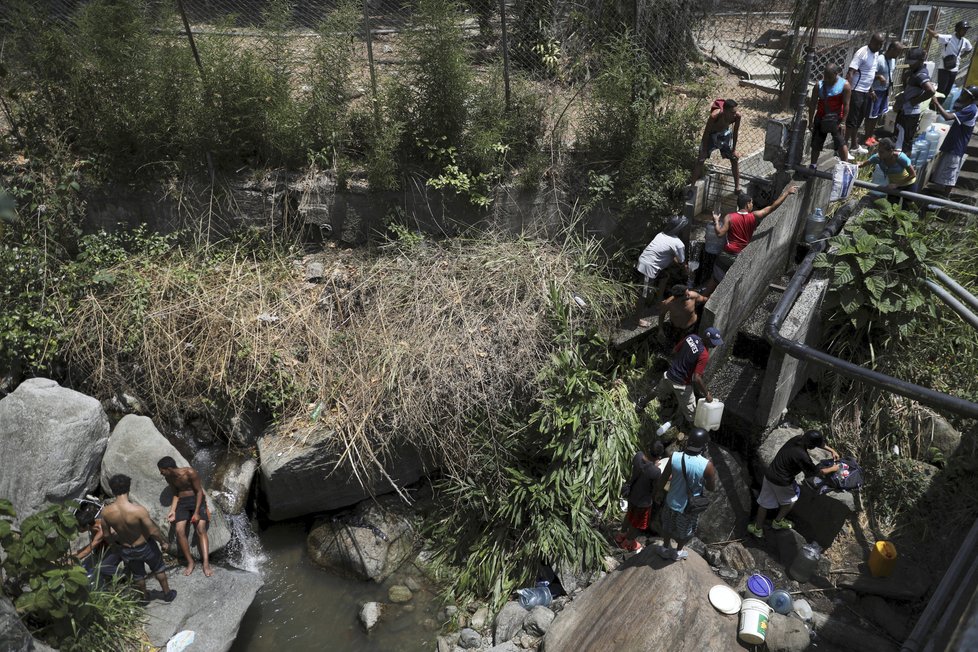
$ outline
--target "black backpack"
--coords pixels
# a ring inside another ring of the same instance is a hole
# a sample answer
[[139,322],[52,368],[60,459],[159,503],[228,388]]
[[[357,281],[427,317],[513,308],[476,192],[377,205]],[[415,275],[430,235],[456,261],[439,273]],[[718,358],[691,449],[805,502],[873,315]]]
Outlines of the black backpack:
[[[841,457],[838,463],[846,467],[827,476],[813,478],[813,485],[820,494],[830,491],[858,491],[862,486],[864,481],[863,472],[857,461],[850,457]],[[826,468],[836,464],[829,458],[818,463],[819,468]]]

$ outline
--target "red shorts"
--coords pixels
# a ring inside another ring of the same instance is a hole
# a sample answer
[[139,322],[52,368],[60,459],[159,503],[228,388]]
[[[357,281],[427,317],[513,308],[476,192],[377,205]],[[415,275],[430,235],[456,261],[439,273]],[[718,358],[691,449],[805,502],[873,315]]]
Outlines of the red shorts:
[[627,512],[627,519],[630,525],[638,530],[643,531],[647,530],[649,526],[651,510],[651,507],[635,507],[630,505]]

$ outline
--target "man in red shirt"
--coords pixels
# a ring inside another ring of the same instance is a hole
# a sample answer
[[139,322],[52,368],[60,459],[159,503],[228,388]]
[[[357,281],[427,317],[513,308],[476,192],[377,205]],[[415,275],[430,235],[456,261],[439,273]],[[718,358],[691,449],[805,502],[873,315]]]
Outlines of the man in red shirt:
[[696,403],[694,388],[710,403],[713,399],[712,394],[704,382],[703,375],[709,356],[709,349],[724,344],[719,330],[710,326],[705,330],[703,339],[692,333],[676,344],[670,365],[657,388],[657,398],[661,401],[671,392],[675,395],[679,407],[675,422],[677,426],[684,419],[691,428],[693,424]]
[[709,297],[716,288],[743,249],[750,243],[759,221],[777,209],[791,195],[797,192],[797,186],[789,186],[770,206],[754,211],[752,198],[747,193],[741,193],[737,198],[738,211],[727,215],[721,219],[714,217],[713,227],[717,236],[726,236],[726,244],[714,263],[713,275],[703,293]]

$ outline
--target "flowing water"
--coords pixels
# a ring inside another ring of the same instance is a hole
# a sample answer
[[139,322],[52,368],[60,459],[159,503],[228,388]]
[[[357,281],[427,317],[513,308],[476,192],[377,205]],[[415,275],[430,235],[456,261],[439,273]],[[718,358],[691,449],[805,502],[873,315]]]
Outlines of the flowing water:
[[306,529],[302,523],[274,524],[256,536],[246,516],[236,516],[229,519],[236,539],[227,556],[232,565],[261,574],[264,583],[251,607],[245,615],[232,652],[296,652],[328,650],[339,652],[430,652],[435,648],[437,607],[432,594],[423,588],[406,606],[393,605],[368,636],[358,621],[359,606],[368,601],[386,602],[389,583],[378,584],[345,579],[333,575],[314,565],[305,553]]

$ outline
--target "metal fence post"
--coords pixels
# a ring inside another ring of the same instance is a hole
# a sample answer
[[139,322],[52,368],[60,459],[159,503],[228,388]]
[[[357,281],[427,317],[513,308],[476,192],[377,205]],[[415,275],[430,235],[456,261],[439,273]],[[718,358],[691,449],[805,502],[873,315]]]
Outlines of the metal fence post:
[[796,103],[788,154],[788,166],[790,167],[798,164],[801,158],[804,135],[804,115],[808,97],[808,82],[811,77],[815,55],[815,45],[821,14],[821,0],[817,0],[815,14],[809,44],[807,48],[804,67],[798,90],[795,99]]
[[380,117],[375,65],[374,60],[372,38],[372,30],[369,12],[368,0],[364,0],[363,5],[363,17],[368,59],[368,64],[371,82],[372,102],[375,126],[379,132],[381,122]]
[[510,67],[508,47],[508,35],[506,9],[505,0],[499,0],[499,5],[501,24],[501,43],[503,62],[504,96],[505,94],[505,110],[508,112],[510,108]]

